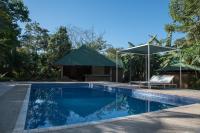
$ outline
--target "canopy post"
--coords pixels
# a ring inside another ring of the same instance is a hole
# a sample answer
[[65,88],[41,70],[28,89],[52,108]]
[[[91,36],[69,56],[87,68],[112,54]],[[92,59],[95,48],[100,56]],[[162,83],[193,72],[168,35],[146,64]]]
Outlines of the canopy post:
[[166,52],[173,51],[177,50],[175,48],[167,47],[156,45],[151,43],[152,41],[151,39],[149,42],[143,45],[141,45],[130,48],[123,50],[122,50],[119,52],[126,53],[132,53],[142,55],[146,55],[147,64],[146,65],[147,69],[146,67],[147,71],[146,74],[146,78],[148,82],[148,89],[151,89],[150,78],[151,74],[150,73],[151,70],[150,65],[151,58],[150,60],[151,55],[150,57],[151,54],[156,54],[162,52]]
[[131,58],[130,66],[129,70],[130,68],[129,72],[130,70],[129,77],[129,82],[131,82],[131,75],[132,71],[131,68],[132,64],[132,60]]
[[179,88],[183,87],[182,86],[182,68],[181,64],[182,66],[181,62],[182,64],[181,54],[181,50],[179,51],[180,57],[179,56],[180,60],[179,63],[180,61],[180,74],[179,81],[180,79]]
[[116,51],[116,84],[118,81],[118,51]]
[[148,89],[151,89],[150,84],[150,47],[148,42]]
[[149,56],[145,55],[145,81],[148,81],[148,57]]

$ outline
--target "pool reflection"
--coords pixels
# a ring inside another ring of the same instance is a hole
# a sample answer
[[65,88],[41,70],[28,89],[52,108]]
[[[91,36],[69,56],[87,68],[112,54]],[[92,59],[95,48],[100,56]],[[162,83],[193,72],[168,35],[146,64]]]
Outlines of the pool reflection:
[[130,115],[142,113],[172,107],[171,105],[163,104],[162,103],[146,101],[129,97],[122,94],[112,93],[86,88],[62,88],[56,87],[52,88],[50,87],[44,88],[32,88],[29,103],[26,121],[25,129],[32,129],[40,127],[40,128],[53,126],[74,124],[84,122],[93,121]]

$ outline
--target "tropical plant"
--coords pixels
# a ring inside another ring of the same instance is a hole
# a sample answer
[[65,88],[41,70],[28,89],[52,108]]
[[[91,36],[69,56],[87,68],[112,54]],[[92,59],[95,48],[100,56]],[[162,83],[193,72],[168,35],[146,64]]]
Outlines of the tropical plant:
[[172,39],[172,34],[175,30],[174,26],[169,24],[168,24],[166,25],[165,26],[165,31],[169,34],[167,36],[166,45],[167,47],[171,47]]
[[198,80],[200,76],[200,72],[198,71],[200,68],[200,1],[198,0],[171,0],[170,3],[170,14],[173,20],[173,24],[170,24],[166,25],[166,30],[168,33],[167,41],[168,40],[167,44],[170,44],[169,38],[172,38],[172,33],[175,32],[180,32],[185,33],[186,36],[182,38],[175,40],[174,45],[174,47],[178,48],[180,50],[177,52],[172,52],[168,55],[162,58],[163,61],[162,66],[165,66],[180,62],[194,69],[196,74],[196,78],[194,79],[193,80],[193,84],[195,87],[198,83]]

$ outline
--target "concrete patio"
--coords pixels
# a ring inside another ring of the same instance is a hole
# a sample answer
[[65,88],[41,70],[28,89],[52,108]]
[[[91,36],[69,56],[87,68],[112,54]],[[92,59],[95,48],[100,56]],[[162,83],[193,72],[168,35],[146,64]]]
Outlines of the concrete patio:
[[150,132],[155,133],[157,132],[162,133],[169,133],[173,132],[180,133],[199,133],[200,131],[200,104],[194,104],[196,105],[191,105],[187,106],[174,108],[156,112],[148,113],[131,117],[126,119],[117,121],[101,123],[102,124],[89,125],[80,127],[58,130],[54,131],[50,130],[44,133],[46,133],[77,133],[100,133],[104,132],[115,133],[150,133]]
[[[26,94],[27,90],[27,85],[18,85],[10,87],[10,85],[3,85],[2,84],[1,89],[3,93],[1,93],[0,98],[0,133],[10,133],[14,129],[19,113],[21,109],[22,104]],[[3,90],[4,88],[4,92]]]

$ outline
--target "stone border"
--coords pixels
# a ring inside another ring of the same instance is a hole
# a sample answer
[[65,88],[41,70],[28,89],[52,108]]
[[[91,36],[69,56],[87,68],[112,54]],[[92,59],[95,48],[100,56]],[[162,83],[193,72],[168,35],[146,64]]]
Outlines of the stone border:
[[154,101],[177,106],[190,105],[188,104],[200,103],[200,99],[188,97],[176,95],[168,94],[164,94],[157,92],[146,91],[142,90],[134,89],[129,89],[128,87],[124,86],[117,86],[113,87],[108,85],[94,84],[92,85],[96,88],[95,89],[106,91],[112,93],[116,93],[116,92],[124,94],[131,97],[140,99]]
[[77,124],[69,125],[57,126],[42,128],[38,128],[34,129],[24,130],[24,132],[22,133],[32,133],[47,132],[61,130],[65,129],[76,128],[86,126],[90,126],[94,125],[107,123],[110,122],[115,122],[117,121],[131,119],[136,118],[142,116],[148,115],[151,114],[160,113],[164,111],[172,110],[173,108],[173,110],[177,108],[188,107],[190,107],[198,104],[192,104],[190,105],[181,106],[167,109],[166,109],[155,111],[145,113],[134,115],[124,116],[116,118],[112,118],[104,120],[100,120],[96,121],[86,122]]
[[15,127],[13,131],[13,133],[23,133],[25,124],[26,118],[28,107],[29,100],[31,88],[31,84],[30,83],[28,89],[27,87],[27,92],[24,100],[19,114],[18,117]]

